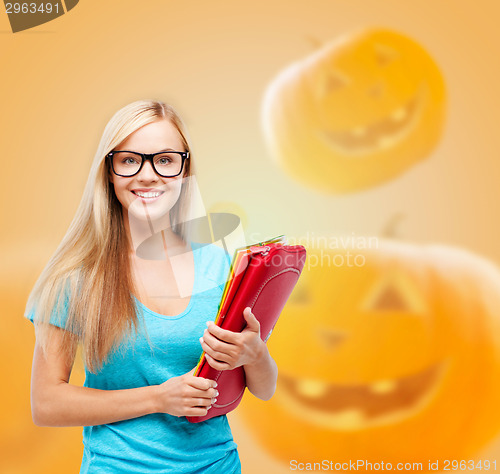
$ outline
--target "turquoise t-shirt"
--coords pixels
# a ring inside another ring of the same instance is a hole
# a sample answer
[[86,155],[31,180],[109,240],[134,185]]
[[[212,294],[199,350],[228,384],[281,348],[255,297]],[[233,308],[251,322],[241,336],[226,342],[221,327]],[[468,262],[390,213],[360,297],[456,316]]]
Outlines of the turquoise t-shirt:
[[[84,451],[80,474],[107,473],[145,474],[150,473],[241,473],[241,467],[237,449],[226,416],[218,416],[200,423],[189,423],[186,418],[158,413],[102,425],[83,427]],[[136,299],[137,307],[142,310],[144,318],[139,317],[140,322],[138,335],[112,352],[100,371],[96,375],[87,370],[84,386],[106,390],[126,389],[160,384],[170,378],[184,374],[196,366],[202,351],[199,341],[206,327],[206,322],[215,318],[229,268],[229,261],[226,253],[216,245],[200,245],[192,243],[195,268],[195,277],[193,294],[186,310],[176,316],[164,316],[147,308]],[[52,319],[55,325],[64,328],[65,316],[55,314]],[[144,333],[145,324],[151,344],[151,349]],[[33,313],[28,317],[33,322]]]

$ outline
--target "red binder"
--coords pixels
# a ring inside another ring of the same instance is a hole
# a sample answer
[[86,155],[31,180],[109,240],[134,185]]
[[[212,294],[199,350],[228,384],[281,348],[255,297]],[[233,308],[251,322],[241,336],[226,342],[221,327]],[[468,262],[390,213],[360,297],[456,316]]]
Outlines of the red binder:
[[[289,246],[284,244],[284,239],[279,238],[243,249],[236,253],[225,288],[215,323],[221,327],[236,332],[241,332],[247,324],[243,316],[243,309],[249,305],[255,317],[259,320],[262,340],[267,341],[278,319],[280,314],[298,279],[305,263],[306,251],[302,245]],[[198,416],[187,417],[188,421],[195,423],[230,412],[237,407],[243,396],[246,386],[244,370],[242,366],[232,370],[218,371],[208,365],[203,352],[194,374],[199,376],[217,381],[218,399],[205,416]]]

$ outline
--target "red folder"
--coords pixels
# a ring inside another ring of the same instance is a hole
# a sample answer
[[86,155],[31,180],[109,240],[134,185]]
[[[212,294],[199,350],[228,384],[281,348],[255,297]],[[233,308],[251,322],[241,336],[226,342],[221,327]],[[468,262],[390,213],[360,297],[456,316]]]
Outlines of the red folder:
[[[242,249],[236,252],[220,305],[215,323],[225,329],[236,332],[241,332],[247,324],[243,316],[243,311],[248,305],[259,322],[262,341],[267,341],[278,319],[280,314],[298,279],[305,263],[306,251],[302,245],[286,246],[282,238],[273,240]],[[242,399],[246,386],[244,368],[241,366],[231,370],[219,371],[209,366],[203,352],[194,374],[217,382],[218,395],[217,400],[205,416],[186,417],[190,422],[197,423],[219,415],[225,414],[236,408]]]

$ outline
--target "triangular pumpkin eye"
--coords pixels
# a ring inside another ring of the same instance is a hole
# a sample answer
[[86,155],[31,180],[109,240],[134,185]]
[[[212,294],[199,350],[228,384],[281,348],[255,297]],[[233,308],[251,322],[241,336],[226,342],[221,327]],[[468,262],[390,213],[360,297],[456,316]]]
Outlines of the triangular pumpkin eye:
[[374,284],[361,306],[364,311],[380,313],[401,312],[423,314],[427,312],[427,306],[422,293],[411,280],[400,272],[392,272],[382,277],[379,281]]
[[317,329],[316,333],[318,340],[323,347],[327,350],[335,349],[347,336],[343,331],[323,327]]
[[305,275],[302,275],[298,283],[293,290],[290,296],[289,300],[291,304],[307,305],[310,304],[312,299],[309,291],[308,286],[305,282],[301,282],[301,279],[305,279]]
[[408,304],[404,301],[403,296],[398,290],[397,288],[391,285],[389,285],[383,289],[383,290],[377,297],[377,298],[374,302],[372,309],[376,311],[408,311],[409,309]]
[[324,91],[326,95],[339,89],[345,87],[350,83],[350,81],[347,76],[337,71],[333,71],[328,74],[325,78],[324,87]]
[[385,66],[390,63],[399,58],[399,54],[397,51],[390,47],[382,44],[374,44],[375,52],[375,56],[378,66]]

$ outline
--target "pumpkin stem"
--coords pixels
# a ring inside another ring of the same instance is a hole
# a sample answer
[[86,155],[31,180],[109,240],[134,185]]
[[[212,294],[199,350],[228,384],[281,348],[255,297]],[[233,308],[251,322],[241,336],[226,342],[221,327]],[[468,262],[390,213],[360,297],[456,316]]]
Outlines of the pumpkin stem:
[[401,212],[398,212],[390,218],[389,222],[384,227],[381,232],[381,236],[384,237],[391,238],[395,238],[396,236],[396,229],[399,224],[399,223],[405,216],[405,214]]

